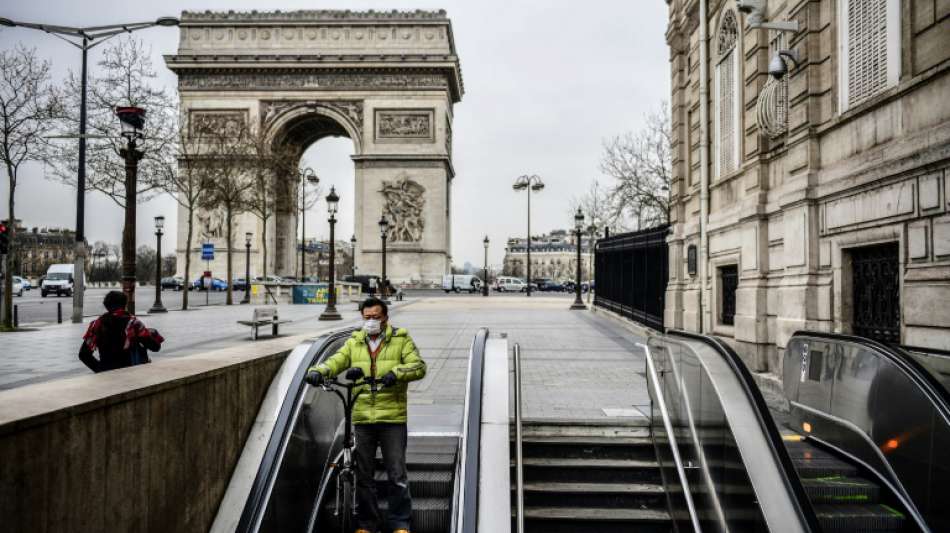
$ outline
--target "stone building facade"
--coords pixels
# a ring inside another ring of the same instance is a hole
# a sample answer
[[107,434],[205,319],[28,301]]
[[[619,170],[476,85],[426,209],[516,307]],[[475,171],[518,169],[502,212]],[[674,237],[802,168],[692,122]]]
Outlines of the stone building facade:
[[[906,345],[950,350],[950,64],[950,3],[942,0],[764,1],[767,22],[797,22],[796,31],[753,28],[735,0],[669,0],[668,42],[671,62],[674,177],[670,263],[665,315],[666,326],[715,334],[732,343],[754,371],[780,374],[780,355],[792,333],[801,329],[854,333]],[[780,49],[788,72],[782,78],[768,74]]]
[[[533,236],[531,246],[532,279],[547,278],[561,282],[574,280],[576,273],[576,237],[573,232],[562,230],[555,230],[546,235]],[[502,275],[524,278],[526,276],[527,250],[525,238],[508,238],[503,265]],[[585,234],[581,241],[582,280],[590,280],[592,255],[590,239]]]
[[63,228],[28,228],[23,226],[17,218],[13,263],[13,271],[16,275],[35,280],[45,275],[48,268],[51,264],[73,263],[76,248],[75,241],[75,233],[71,230]]
[[[452,156],[452,124],[454,105],[461,101],[464,89],[450,21],[444,11],[397,11],[303,10],[295,11],[183,12],[181,18],[178,54],[165,56],[166,64],[177,76],[183,118],[193,139],[197,132],[251,131],[257,139],[288,144],[302,154],[311,144],[331,135],[352,140],[356,198],[343,199],[344,205],[355,206],[356,263],[361,273],[381,273],[382,253],[378,222],[385,213],[389,223],[386,273],[395,282],[440,281],[450,264]],[[266,235],[254,215],[243,214],[234,221],[233,235],[253,234],[251,257],[254,272],[264,271],[262,239],[267,243],[267,273],[294,276],[298,213],[293,199],[300,194],[300,179],[281,175]],[[225,271],[226,227],[221,210],[199,212],[192,250],[184,250],[187,210],[179,209],[178,264],[188,252],[198,266],[202,242],[214,242],[216,253],[210,268],[217,273]],[[243,239],[231,244],[236,253],[244,253]]]

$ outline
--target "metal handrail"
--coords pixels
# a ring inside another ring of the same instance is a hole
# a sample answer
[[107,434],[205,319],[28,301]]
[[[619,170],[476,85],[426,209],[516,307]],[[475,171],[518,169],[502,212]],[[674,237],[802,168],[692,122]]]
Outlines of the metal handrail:
[[452,531],[460,533],[477,533],[479,459],[479,446],[481,435],[481,411],[485,349],[489,334],[488,328],[481,328],[474,337],[471,347],[467,381],[468,385],[463,414],[463,426],[458,458],[456,493],[453,495],[455,507],[452,518]]
[[514,383],[515,436],[516,468],[516,533],[524,533],[524,499],[522,435],[522,393],[521,370],[521,351],[519,343],[515,343],[513,349]]
[[683,463],[681,458],[670,418],[663,394],[659,384],[659,379],[650,349],[646,344],[638,344],[645,352],[647,369],[655,394],[657,407],[661,414],[671,449],[678,477],[683,488],[683,494],[695,533],[700,533],[702,530],[689,487]]

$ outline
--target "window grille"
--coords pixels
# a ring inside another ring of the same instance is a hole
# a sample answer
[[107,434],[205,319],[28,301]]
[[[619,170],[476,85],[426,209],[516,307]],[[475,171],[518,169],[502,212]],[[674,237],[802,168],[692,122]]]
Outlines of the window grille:
[[739,107],[737,83],[739,79],[738,70],[737,47],[738,27],[734,12],[730,10],[725,12],[720,23],[717,45],[719,60],[716,69],[716,102],[718,108],[716,114],[717,150],[716,175],[721,176],[734,171],[738,165],[739,142],[738,133]]
[[737,265],[724,266],[719,268],[721,292],[720,313],[720,323],[724,325],[734,325],[734,319],[736,311],[736,294],[738,283],[738,270]]
[[896,0],[839,0],[839,19],[841,30],[840,57],[841,78],[841,106],[843,110],[860,103],[897,84],[900,64],[899,19],[900,2]]

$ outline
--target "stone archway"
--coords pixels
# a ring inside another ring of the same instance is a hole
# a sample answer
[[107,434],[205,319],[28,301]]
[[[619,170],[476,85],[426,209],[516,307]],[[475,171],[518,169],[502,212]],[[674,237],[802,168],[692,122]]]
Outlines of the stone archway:
[[[227,115],[259,128],[272,137],[290,139],[301,150],[325,136],[346,136],[354,142],[356,263],[360,274],[378,274],[381,270],[381,241],[376,223],[383,213],[394,222],[387,250],[387,275],[395,282],[440,283],[450,264],[450,216],[451,182],[454,176],[451,151],[453,105],[461,100],[463,87],[449,19],[444,11],[424,12],[293,11],[289,12],[183,12],[178,54],[166,57],[167,66],[178,75],[182,108],[192,120],[203,115]],[[269,238],[268,273],[292,274],[296,237],[296,211],[278,208]],[[237,233],[254,232],[252,270],[260,273],[259,232],[254,217],[242,216]],[[193,260],[199,259],[200,249],[186,251],[179,245],[178,254],[193,253]],[[178,243],[185,242],[180,229]]]

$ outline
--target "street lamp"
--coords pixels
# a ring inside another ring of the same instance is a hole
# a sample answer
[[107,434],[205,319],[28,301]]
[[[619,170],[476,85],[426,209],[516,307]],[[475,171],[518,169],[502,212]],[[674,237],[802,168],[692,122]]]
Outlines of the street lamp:
[[380,231],[382,246],[382,252],[381,293],[384,301],[387,301],[387,291],[386,262],[386,251],[387,235],[389,227],[389,222],[383,213],[378,223]]
[[594,271],[594,246],[597,230],[596,224],[590,224],[587,229],[589,236],[588,250],[589,258],[588,282],[587,303],[590,306],[592,297],[593,289],[591,285],[592,278]]
[[81,90],[78,140],[76,222],[75,239],[73,307],[71,319],[73,323],[81,323],[83,319],[83,303],[86,265],[85,264],[86,251],[84,229],[84,197],[86,186],[86,170],[87,74],[87,62],[88,50],[119,34],[128,33],[156,26],[171,27],[179,25],[179,19],[172,17],[161,17],[151,22],[146,22],[89,27],[73,27],[22,22],[0,17],[0,26],[32,29],[55,35],[81,50]]
[[245,275],[245,293],[241,303],[246,304],[250,304],[250,290],[251,286],[250,273],[250,252],[253,236],[253,232],[246,232],[245,235],[246,262]]
[[584,230],[584,215],[579,207],[574,217],[575,223],[576,247],[576,253],[577,255],[576,262],[575,297],[574,303],[570,307],[571,310],[586,310],[587,308],[583,302],[581,296],[581,275],[582,271],[581,260],[581,243]]
[[530,254],[531,250],[530,209],[530,204],[531,192],[539,192],[545,187],[539,175],[523,175],[518,177],[513,185],[513,189],[517,191],[527,190],[527,246],[526,250],[527,254],[526,283],[527,281],[526,294],[530,298],[531,292],[531,265]]
[[305,189],[308,182],[314,185],[319,184],[319,179],[312,168],[308,167],[299,171],[301,178],[301,264],[299,281],[303,282],[306,275],[306,245],[305,230],[306,194]]
[[355,281],[356,271],[356,247],[357,241],[355,235],[352,235],[350,240],[351,248],[351,255],[352,271],[353,281]]
[[488,275],[488,259],[489,239],[487,235],[486,235],[483,241],[484,249],[484,281],[482,287],[483,296],[487,297],[489,295],[488,282],[489,284]]
[[149,310],[149,314],[168,312],[161,300],[161,276],[162,266],[161,239],[163,235],[164,216],[154,216],[155,232],[157,241],[156,250],[157,257],[156,264],[155,293],[155,301]]
[[328,221],[330,230],[329,236],[330,246],[329,254],[328,287],[327,306],[324,312],[320,315],[319,320],[342,320],[342,316],[338,312],[335,306],[336,302],[335,271],[335,231],[334,229],[336,221],[335,217],[338,207],[339,198],[335,192],[335,188],[331,186],[331,190],[326,199],[328,209],[329,217]]
[[120,123],[122,136],[126,138],[126,147],[120,150],[120,155],[125,159],[125,215],[122,244],[122,283],[123,289],[128,299],[127,309],[129,314],[135,314],[136,252],[136,210],[137,188],[137,173],[138,161],[143,157],[143,152],[137,149],[137,143],[144,138],[143,130],[145,118],[145,109],[133,106],[115,107],[115,113]]

